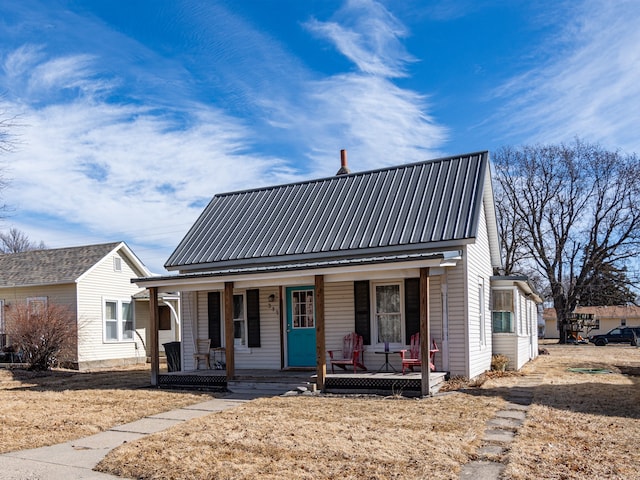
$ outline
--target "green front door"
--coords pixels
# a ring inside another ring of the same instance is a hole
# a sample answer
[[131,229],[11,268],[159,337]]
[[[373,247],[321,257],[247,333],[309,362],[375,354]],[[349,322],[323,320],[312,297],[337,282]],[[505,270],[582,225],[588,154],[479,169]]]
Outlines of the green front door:
[[315,298],[314,287],[290,287],[286,289],[287,301],[287,365],[290,367],[316,367],[316,361]]

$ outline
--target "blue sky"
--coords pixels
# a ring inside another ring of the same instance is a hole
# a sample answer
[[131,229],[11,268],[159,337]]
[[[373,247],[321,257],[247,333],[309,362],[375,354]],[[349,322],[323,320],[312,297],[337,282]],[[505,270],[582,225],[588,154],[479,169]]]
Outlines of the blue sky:
[[0,110],[5,118],[18,115],[14,128],[16,150],[0,157],[10,184],[0,199],[12,207],[0,230],[17,227],[34,240],[55,247],[125,240],[154,273],[164,273],[162,265],[210,198],[216,193],[333,175],[339,167],[339,149],[347,149],[352,172],[509,145],[570,141],[577,136],[627,153],[640,152],[640,3],[634,0],[571,1],[267,0],[142,0],[0,1]]

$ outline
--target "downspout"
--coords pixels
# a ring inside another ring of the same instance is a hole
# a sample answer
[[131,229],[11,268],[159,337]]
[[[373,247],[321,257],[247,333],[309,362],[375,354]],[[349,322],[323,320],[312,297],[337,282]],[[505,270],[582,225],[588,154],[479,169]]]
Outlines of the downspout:
[[449,327],[448,304],[448,285],[447,268],[445,268],[444,272],[441,276],[442,321],[442,346],[441,344],[442,352],[442,365],[445,372],[449,372]]

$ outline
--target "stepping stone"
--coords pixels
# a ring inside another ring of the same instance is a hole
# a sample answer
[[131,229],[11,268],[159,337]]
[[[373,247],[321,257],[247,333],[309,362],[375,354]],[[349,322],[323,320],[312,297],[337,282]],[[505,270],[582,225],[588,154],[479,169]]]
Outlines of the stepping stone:
[[522,411],[510,410],[504,410],[496,412],[495,417],[498,418],[507,418],[512,419],[523,420],[523,422],[526,418],[526,412]]
[[460,479],[481,480],[498,480],[505,466],[497,462],[481,461],[474,461],[463,466],[460,475]]
[[508,410],[521,411],[525,412],[529,410],[530,406],[530,404],[525,404],[514,402],[508,402],[503,409],[504,410]]
[[488,420],[486,424],[489,427],[507,429],[516,429],[522,425],[524,421],[516,419],[508,418],[493,418],[495,419]]
[[479,449],[478,453],[482,456],[490,456],[501,455],[506,454],[507,450],[504,446],[498,445],[485,445]]
[[483,437],[483,440],[489,442],[510,443],[514,438],[515,434],[513,432],[505,430],[486,430]]

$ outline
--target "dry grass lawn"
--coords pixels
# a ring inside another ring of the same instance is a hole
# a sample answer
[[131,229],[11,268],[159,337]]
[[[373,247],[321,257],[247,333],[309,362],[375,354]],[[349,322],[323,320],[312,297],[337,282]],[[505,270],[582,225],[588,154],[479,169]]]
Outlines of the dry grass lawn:
[[[568,346],[545,346],[550,352],[550,356],[542,356],[526,369],[544,374],[542,385],[535,389],[534,403],[528,414],[527,420],[513,444],[505,473],[507,478],[518,480],[543,478],[548,479],[640,479],[640,349],[629,346],[596,347],[592,345]],[[612,372],[608,374],[592,374],[569,372],[567,368],[603,369]]]
[[[461,465],[476,457],[486,422],[504,403],[520,376],[490,378],[481,388],[420,400],[325,396],[317,397],[280,397],[253,401],[235,409],[213,414],[122,446],[110,453],[97,468],[102,471],[139,479],[262,479],[291,478],[314,479],[458,479]],[[506,464],[505,479],[529,479],[640,478],[640,376],[640,349],[627,346],[595,347],[591,345],[571,346],[545,345],[551,354],[543,356],[525,368],[525,374],[540,374],[542,385],[534,390],[534,402],[509,454],[503,458]],[[611,374],[569,373],[571,367],[609,369]]]
[[57,371],[45,373],[0,369],[0,453],[55,444],[89,435],[147,416],[209,399],[210,395],[158,390],[146,388],[150,380],[149,369],[147,365],[123,369],[91,372]]
[[[97,469],[128,477],[146,479],[270,479],[283,478],[334,479],[353,478],[376,479],[457,478],[462,465],[476,457],[487,422],[503,404],[522,376],[492,376],[481,387],[421,400],[396,398],[320,396],[277,397],[257,400],[229,410],[184,423],[169,430],[120,447],[109,454]],[[523,369],[525,375],[535,374],[541,384],[533,389],[534,402],[507,455],[499,458],[506,463],[505,478],[520,480],[531,479],[640,478],[640,349],[628,346],[607,347],[543,345],[550,351]],[[16,370],[0,370],[0,453],[57,443],[88,435],[155,413],[206,400],[210,395],[148,389],[149,373],[147,366],[113,371],[80,372],[60,371],[45,375]],[[568,368],[603,369],[612,373],[600,374],[570,372]]]
[[257,400],[238,408],[195,420],[117,449],[99,465],[99,470],[133,478],[156,479],[332,479],[453,478],[461,465],[466,462],[478,447],[485,423],[503,403],[500,399],[454,394],[425,400],[323,397],[281,397]]

